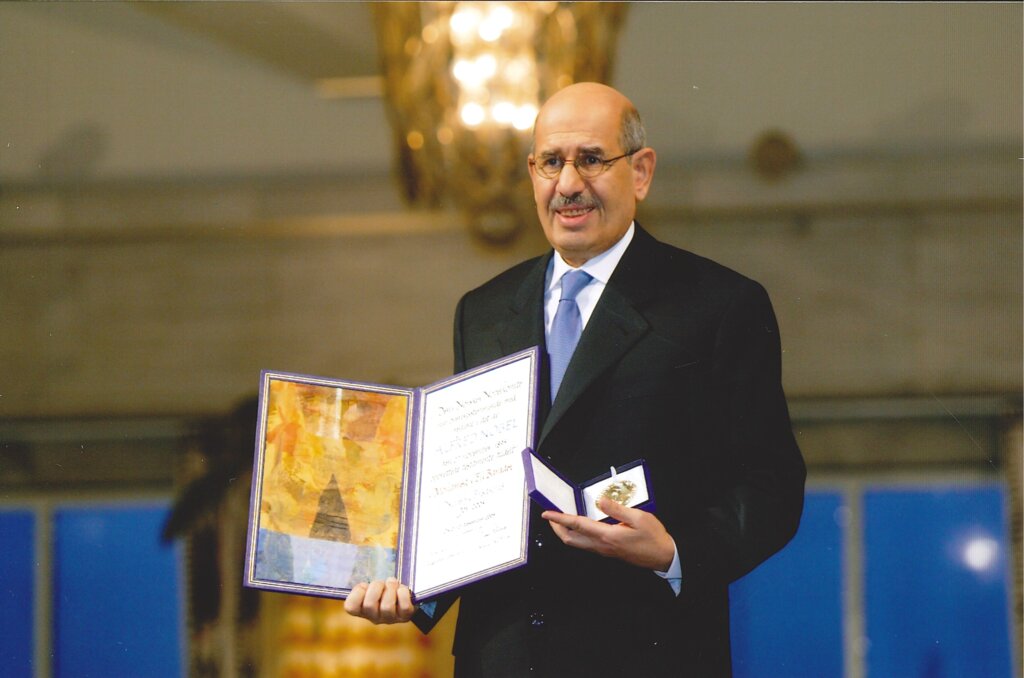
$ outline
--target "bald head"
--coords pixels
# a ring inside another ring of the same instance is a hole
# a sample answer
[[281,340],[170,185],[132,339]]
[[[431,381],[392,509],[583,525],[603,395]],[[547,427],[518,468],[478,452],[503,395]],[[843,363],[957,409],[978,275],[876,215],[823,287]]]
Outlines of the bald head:
[[531,153],[535,147],[537,126],[541,121],[546,109],[552,107],[567,106],[571,107],[591,105],[599,105],[618,117],[619,124],[618,139],[621,148],[625,151],[637,150],[646,146],[646,134],[639,114],[633,103],[619,91],[604,84],[592,82],[582,82],[570,85],[557,92],[544,103],[535,121],[533,139],[531,143]]

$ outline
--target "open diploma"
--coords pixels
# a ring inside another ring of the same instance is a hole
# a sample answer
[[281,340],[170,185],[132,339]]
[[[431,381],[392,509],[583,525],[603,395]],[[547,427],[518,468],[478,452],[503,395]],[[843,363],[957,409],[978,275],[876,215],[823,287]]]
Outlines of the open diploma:
[[534,442],[538,348],[531,348],[422,388],[394,387],[268,371],[262,373],[244,578],[245,586],[344,599],[357,583],[395,576],[421,600],[526,563],[529,512],[521,450]]

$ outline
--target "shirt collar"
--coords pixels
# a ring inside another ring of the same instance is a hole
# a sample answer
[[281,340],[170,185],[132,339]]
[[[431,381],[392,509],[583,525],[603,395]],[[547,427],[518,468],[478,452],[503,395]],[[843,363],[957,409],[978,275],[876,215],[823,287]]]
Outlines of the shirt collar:
[[[635,231],[635,222],[631,222],[630,226],[622,237],[609,249],[584,263],[580,268],[586,272],[603,285],[607,283],[632,239]],[[563,260],[556,251],[552,258],[552,265],[549,269],[549,276],[546,288],[550,291],[555,285],[559,284],[562,276],[573,268]]]

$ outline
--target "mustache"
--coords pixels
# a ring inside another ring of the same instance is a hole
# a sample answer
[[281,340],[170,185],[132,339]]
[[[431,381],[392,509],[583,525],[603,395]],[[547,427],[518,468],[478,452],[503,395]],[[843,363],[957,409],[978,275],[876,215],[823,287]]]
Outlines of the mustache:
[[550,200],[549,205],[549,210],[553,211],[566,208],[592,208],[599,209],[601,205],[600,201],[593,196],[579,193],[572,196],[567,196],[557,195]]

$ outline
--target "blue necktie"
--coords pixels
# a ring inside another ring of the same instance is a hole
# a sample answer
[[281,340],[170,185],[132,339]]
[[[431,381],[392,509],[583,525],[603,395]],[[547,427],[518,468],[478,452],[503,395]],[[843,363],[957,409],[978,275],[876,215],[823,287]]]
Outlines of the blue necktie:
[[587,272],[578,269],[567,272],[561,279],[561,296],[554,318],[548,342],[548,350],[550,358],[551,400],[554,401],[557,392],[582,332],[582,320],[576,297],[592,278]]

